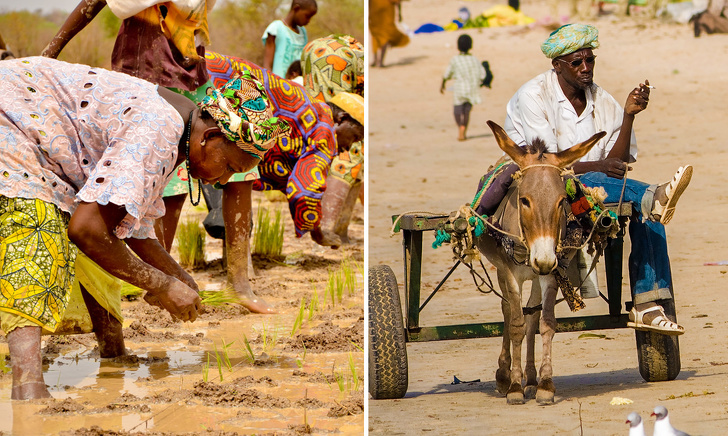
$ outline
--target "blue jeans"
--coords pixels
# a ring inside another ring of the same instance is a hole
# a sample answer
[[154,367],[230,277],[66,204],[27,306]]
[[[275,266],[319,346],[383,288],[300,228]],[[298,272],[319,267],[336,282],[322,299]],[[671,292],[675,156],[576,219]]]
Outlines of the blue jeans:
[[[661,223],[646,219],[651,209],[652,199],[654,195],[654,188],[649,191],[650,185],[636,180],[627,179],[624,193],[623,202],[630,202],[638,216],[630,218],[629,231],[631,246],[631,251],[628,264],[633,301],[636,304],[672,298],[672,284],[670,264],[667,248],[665,228]],[[618,202],[622,190],[623,180],[610,177],[600,172],[590,172],[578,176],[579,180],[586,186],[591,187],[602,186],[607,194],[606,203]]]

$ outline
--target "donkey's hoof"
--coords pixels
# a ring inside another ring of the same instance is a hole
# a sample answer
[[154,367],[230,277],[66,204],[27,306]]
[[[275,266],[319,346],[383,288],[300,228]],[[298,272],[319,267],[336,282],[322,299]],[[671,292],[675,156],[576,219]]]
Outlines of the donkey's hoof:
[[537,387],[534,385],[527,385],[524,390],[524,394],[526,399],[533,399],[536,397],[537,391]]
[[548,379],[540,381],[536,394],[536,400],[538,404],[545,405],[549,405],[554,403],[555,387],[551,379]]
[[509,391],[511,383],[510,378],[510,370],[504,370],[498,369],[496,372],[496,387],[498,392],[503,395],[506,395]]
[[513,383],[510,388],[506,396],[507,398],[507,404],[511,405],[520,404],[524,404],[525,400],[524,399],[524,394],[523,389],[521,385],[517,383]]
[[525,401],[524,396],[522,392],[516,392],[512,393],[508,393],[507,396],[507,404],[510,405],[520,405],[525,403]]

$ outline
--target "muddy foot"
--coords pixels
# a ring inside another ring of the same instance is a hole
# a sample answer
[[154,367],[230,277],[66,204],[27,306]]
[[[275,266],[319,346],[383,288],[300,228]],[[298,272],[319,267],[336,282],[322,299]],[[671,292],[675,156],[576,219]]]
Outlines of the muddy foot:
[[536,398],[537,390],[537,389],[536,385],[527,385],[524,390],[524,394],[526,399],[532,399]]
[[269,304],[259,297],[254,296],[254,298],[240,297],[240,304],[249,310],[253,313],[264,314],[274,314],[278,312]]
[[324,231],[320,228],[318,228],[311,231],[311,236],[314,241],[318,244],[323,246],[327,246],[331,247],[335,249],[342,245],[342,241],[340,237],[336,234],[332,232]]
[[264,314],[273,314],[277,313],[274,307],[269,304],[262,298],[256,295],[253,291],[247,278],[241,279],[236,282],[231,283],[232,280],[229,276],[229,280],[228,284],[232,286],[235,293],[241,305],[253,313]]
[[29,382],[18,385],[20,386],[12,386],[11,399],[16,400],[24,400],[46,398],[50,398],[51,396],[44,382]]

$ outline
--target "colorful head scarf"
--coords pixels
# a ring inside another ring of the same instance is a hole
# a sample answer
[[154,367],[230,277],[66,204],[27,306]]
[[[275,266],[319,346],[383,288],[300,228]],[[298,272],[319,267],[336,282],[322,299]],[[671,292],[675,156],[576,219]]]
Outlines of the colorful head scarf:
[[548,58],[552,59],[570,54],[583,48],[590,48],[594,49],[599,47],[598,36],[598,30],[593,25],[575,24],[567,24],[559,28],[550,34],[550,36],[545,40],[541,46],[541,50]]
[[333,96],[341,92],[350,92],[364,96],[364,46],[354,38],[348,35],[333,34],[326,37],[317,39],[310,42],[304,47],[301,58],[302,74],[304,78],[304,86],[311,97],[324,102],[329,102]]
[[361,95],[345,92],[340,92],[329,101],[348,113],[351,117],[363,125],[364,125],[364,100]]
[[[199,105],[201,109],[207,111],[215,120],[228,139],[235,142],[241,149],[262,160],[264,153],[274,145],[276,138],[287,135],[290,130],[289,124],[284,120],[273,116],[270,101],[265,91],[265,86],[248,71],[235,75],[219,89],[208,88],[208,94]],[[244,128],[244,122],[248,122],[248,129]]]

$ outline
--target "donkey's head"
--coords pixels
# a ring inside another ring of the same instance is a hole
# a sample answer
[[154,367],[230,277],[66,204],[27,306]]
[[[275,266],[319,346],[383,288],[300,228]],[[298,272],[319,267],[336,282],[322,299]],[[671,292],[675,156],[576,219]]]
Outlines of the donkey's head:
[[561,175],[562,169],[571,165],[585,155],[607,133],[599,132],[586,141],[558,153],[547,153],[544,142],[539,139],[525,148],[518,147],[500,126],[492,121],[488,121],[499,146],[520,168],[521,174],[518,187],[517,212],[520,222],[521,233],[529,252],[529,264],[536,274],[550,274],[557,266],[556,248],[565,228],[564,204],[566,197],[564,182]]

